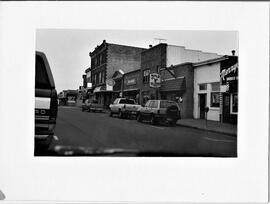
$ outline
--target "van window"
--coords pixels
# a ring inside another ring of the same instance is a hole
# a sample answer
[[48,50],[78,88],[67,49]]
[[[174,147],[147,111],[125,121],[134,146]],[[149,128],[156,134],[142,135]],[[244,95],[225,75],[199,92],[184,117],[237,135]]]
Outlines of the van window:
[[41,56],[36,55],[35,74],[35,88],[46,88],[50,89],[51,87],[48,76],[45,65],[43,60]]

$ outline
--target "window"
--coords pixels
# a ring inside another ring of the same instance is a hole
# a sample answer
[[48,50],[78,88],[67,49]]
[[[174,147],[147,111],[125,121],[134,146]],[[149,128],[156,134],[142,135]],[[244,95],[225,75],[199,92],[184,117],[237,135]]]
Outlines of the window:
[[218,82],[213,82],[215,83],[211,83],[211,101],[210,106],[213,107],[219,107],[220,105],[220,92],[219,94],[220,88],[220,83]]
[[232,108],[231,112],[233,113],[237,113],[238,111],[238,95],[239,94],[235,93],[233,94],[232,95],[232,103],[231,108],[232,106],[231,110]]
[[199,89],[200,91],[205,90],[207,90],[207,84],[199,84]]
[[121,99],[119,102],[119,104],[135,104],[135,101],[131,99]]
[[151,101],[150,100],[146,102],[145,107],[149,107]]
[[99,79],[99,83],[102,83],[102,76],[100,75],[102,75],[100,71],[98,75]]
[[169,106],[176,105],[176,106],[178,105],[174,102],[170,101],[160,101],[160,108],[168,108]]
[[96,84],[99,84],[98,74],[95,74],[95,78],[97,78],[95,80]]
[[143,73],[143,83],[145,83],[149,82],[150,74],[150,70],[148,69],[146,70],[144,70]]
[[219,92],[220,90],[220,83],[218,82],[214,82],[216,83],[211,83],[212,91],[215,92],[213,91]]
[[101,65],[100,64],[100,54],[98,54],[97,57],[97,66]]
[[220,98],[219,97],[220,93],[218,92],[212,92],[211,95],[211,107],[219,107],[220,105]]
[[151,108],[158,108],[158,101],[152,101]]
[[36,71],[35,80],[36,81],[35,84],[36,88],[51,88],[51,86],[47,73],[45,65],[43,60],[42,57],[38,56],[36,56],[36,63],[35,67]]

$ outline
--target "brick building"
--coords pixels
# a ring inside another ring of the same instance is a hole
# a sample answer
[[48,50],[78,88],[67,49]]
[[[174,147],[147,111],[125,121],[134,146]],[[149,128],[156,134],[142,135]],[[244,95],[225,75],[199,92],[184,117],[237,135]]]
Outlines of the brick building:
[[[159,88],[160,98],[165,100],[169,100],[178,102],[179,105],[181,110],[181,117],[184,118],[192,118],[193,116],[193,100],[194,82],[193,84],[194,78],[194,72],[193,68],[192,63],[184,63],[182,64],[176,65],[171,67],[167,69],[164,69],[164,68],[160,70],[161,78],[161,87]],[[182,101],[180,104],[180,100]]]
[[186,63],[188,62],[193,63],[216,58],[221,56],[215,53],[208,53],[197,50],[192,50],[184,48],[186,47],[180,46],[170,45],[164,43],[163,42],[142,52],[141,63],[141,80],[142,82],[140,88],[140,103],[143,104],[149,99],[161,99],[161,93],[159,89],[149,87],[150,73],[160,73],[161,70],[166,68],[180,64]]
[[140,69],[141,63],[141,52],[146,49],[141,48],[122,45],[108,43],[104,40],[102,44],[96,47],[93,52],[90,52],[89,55],[91,58],[91,80],[93,91],[98,102],[102,104],[106,107],[111,103],[118,93],[113,91],[113,86],[105,82],[111,79],[116,71],[119,71],[124,73]]

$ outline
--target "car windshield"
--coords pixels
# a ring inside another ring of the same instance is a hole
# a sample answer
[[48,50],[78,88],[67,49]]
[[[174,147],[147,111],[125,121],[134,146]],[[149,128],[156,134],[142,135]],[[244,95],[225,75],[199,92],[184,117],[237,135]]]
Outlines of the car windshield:
[[160,104],[160,108],[168,108],[169,106],[176,105],[177,107],[177,104],[175,102],[171,101],[161,101]]
[[120,104],[135,104],[134,100],[130,99],[121,99],[119,103]]

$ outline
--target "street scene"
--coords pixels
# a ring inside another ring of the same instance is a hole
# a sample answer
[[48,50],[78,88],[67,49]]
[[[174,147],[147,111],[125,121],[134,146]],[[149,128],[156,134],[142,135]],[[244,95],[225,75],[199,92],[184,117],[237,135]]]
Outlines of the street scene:
[[[121,156],[172,157],[237,157],[238,80],[237,32],[172,31],[165,32],[135,31],[90,31],[62,30],[50,30],[42,29],[37,31],[35,111],[35,156]],[[150,45],[146,43],[150,35],[153,40]],[[142,38],[140,42],[135,38],[139,33]],[[177,38],[175,34],[186,36],[186,38]],[[156,35],[165,37],[155,39]],[[140,44],[145,39],[144,45]],[[197,41],[201,39],[203,43]]]

